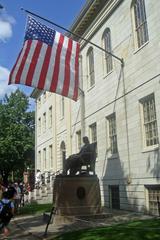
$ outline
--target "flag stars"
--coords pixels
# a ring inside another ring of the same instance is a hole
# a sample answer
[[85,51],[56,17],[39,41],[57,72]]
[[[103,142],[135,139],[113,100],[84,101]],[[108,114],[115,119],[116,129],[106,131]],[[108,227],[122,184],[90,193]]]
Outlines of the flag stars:
[[53,43],[55,35],[55,31],[48,27],[38,22],[34,19],[30,17],[28,17],[28,21],[27,28],[25,36],[25,40],[38,40],[51,46],[53,45]]

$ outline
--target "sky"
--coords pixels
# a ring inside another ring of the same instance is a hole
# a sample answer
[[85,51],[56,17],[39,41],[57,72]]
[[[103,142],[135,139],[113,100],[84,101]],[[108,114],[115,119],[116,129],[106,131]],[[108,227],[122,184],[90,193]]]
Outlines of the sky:
[[[22,8],[28,10],[37,14],[66,28],[69,28],[72,24],[87,0],[0,0],[0,4],[5,8],[0,9],[0,99],[2,99],[5,94],[9,94],[16,89],[19,88],[23,91],[29,96],[33,90],[33,88],[21,85],[8,85],[8,80],[9,74],[12,68],[16,61],[18,55],[22,47],[24,37],[26,21],[27,16],[25,12],[20,9]],[[53,28],[60,32],[64,31],[53,26]],[[33,100],[30,100],[30,104],[34,106]]]

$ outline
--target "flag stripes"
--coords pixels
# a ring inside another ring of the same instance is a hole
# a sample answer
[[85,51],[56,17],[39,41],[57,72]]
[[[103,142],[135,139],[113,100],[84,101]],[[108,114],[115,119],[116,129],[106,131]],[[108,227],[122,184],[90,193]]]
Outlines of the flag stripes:
[[[45,31],[49,28],[39,23],[33,18],[29,17],[30,24],[33,26],[34,21],[34,27],[38,24],[38,28],[45,29],[41,34],[37,36],[34,29],[34,34],[31,33],[33,28],[29,28],[27,37],[25,41],[22,49],[12,70],[10,74],[9,80],[9,84],[22,84],[44,90],[54,92],[59,94],[70,98],[76,101],[78,96],[78,69],[79,47],[79,43],[78,43],[56,31],[49,29],[49,32]],[[38,29],[36,33],[39,34],[40,30]],[[52,35],[43,35],[48,34],[52,33]],[[48,39],[51,41],[47,44]]]

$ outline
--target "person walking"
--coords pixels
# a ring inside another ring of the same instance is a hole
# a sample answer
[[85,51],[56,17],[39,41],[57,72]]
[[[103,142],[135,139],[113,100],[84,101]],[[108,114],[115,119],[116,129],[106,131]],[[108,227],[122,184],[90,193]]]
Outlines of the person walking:
[[18,213],[20,204],[21,194],[21,190],[17,182],[16,184],[15,182],[14,187],[16,191],[16,194],[14,199],[15,205],[15,213]]
[[14,188],[11,188],[7,191],[3,192],[2,197],[2,199],[0,201],[0,231],[1,229],[5,237],[7,237],[10,233],[8,226],[9,223],[14,214],[14,204],[13,200],[15,196],[16,192]]

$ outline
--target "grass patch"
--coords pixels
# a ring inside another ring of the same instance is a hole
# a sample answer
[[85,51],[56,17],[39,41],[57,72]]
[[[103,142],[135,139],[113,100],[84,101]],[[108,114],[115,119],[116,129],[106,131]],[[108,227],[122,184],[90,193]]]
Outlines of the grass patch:
[[147,220],[128,222],[130,223],[116,225],[107,227],[101,227],[82,230],[68,233],[61,235],[53,239],[58,240],[87,240],[159,240],[160,238],[160,219],[150,219],[152,220]]
[[44,212],[50,212],[53,206],[53,204],[44,204],[30,203],[32,204],[27,204],[23,207],[19,208],[19,214],[17,215],[23,215],[40,214]]

